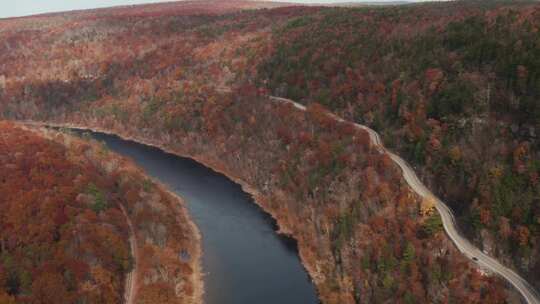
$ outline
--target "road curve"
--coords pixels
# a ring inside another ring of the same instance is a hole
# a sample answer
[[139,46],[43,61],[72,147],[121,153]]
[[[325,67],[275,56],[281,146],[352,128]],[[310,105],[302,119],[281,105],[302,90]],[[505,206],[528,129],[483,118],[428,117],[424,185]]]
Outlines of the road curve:
[[131,253],[133,257],[134,261],[134,267],[126,277],[124,290],[123,301],[124,304],[134,304],[135,302],[136,285],[137,279],[137,260],[138,256],[137,245],[136,239],[135,232],[133,225],[124,207],[120,203],[119,206],[126,219],[128,226],[130,234],[129,239]]
[[[501,264],[495,259],[485,254],[460,234],[457,229],[454,215],[447,205],[433,194],[420,180],[407,162],[397,155],[391,152],[385,148],[377,132],[366,126],[354,123],[355,127],[368,132],[371,141],[378,150],[382,153],[387,153],[391,158],[402,170],[402,174],[409,186],[419,195],[424,198],[430,199],[435,202],[435,206],[441,217],[444,229],[446,233],[456,246],[460,252],[477,264],[481,268],[497,274],[503,277],[517,289],[528,304],[540,304],[540,297],[537,291],[526,281],[515,272]],[[298,109],[305,111],[306,107],[291,100],[279,97],[270,96],[270,99],[274,101],[291,104]],[[345,120],[330,112],[328,115],[341,122]]]

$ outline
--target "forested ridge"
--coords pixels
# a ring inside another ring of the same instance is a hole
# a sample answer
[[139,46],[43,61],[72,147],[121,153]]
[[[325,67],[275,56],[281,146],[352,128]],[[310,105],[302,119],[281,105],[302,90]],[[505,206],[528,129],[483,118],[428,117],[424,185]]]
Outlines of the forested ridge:
[[[132,268],[132,261],[127,240],[128,233],[125,219],[112,198],[109,206],[109,193],[102,191],[110,186],[111,181],[101,175],[91,163],[79,164],[68,161],[64,147],[3,122],[0,126],[1,164],[0,204],[3,211],[0,220],[1,227],[0,276],[0,303],[73,303],[78,299],[94,302],[119,303],[122,295],[124,274]],[[80,199],[86,192],[89,198],[87,204],[81,204]]]
[[[54,131],[30,129],[7,122],[0,122],[0,206],[3,211],[0,217],[0,303],[38,303],[42,304],[65,303],[124,303],[125,277],[136,267],[136,303],[192,303],[201,300],[194,298],[195,284],[201,284],[193,274],[198,268],[198,237],[188,221],[178,201],[145,177],[130,162],[113,155],[98,143],[85,141]],[[128,240],[130,233],[123,207],[134,224],[139,254],[136,261],[132,254]],[[177,255],[182,251],[191,256],[189,260],[182,261]]]
[[[378,8],[285,7],[234,12],[189,6],[143,14],[140,10],[106,10],[0,21],[0,113],[7,118],[69,123],[100,128],[159,145],[181,154],[196,157],[251,185],[259,194],[259,203],[274,214],[284,229],[299,241],[301,255],[314,280],[324,303],[385,302],[449,303],[454,302],[499,303],[510,301],[500,280],[482,274],[458,253],[441,230],[439,216],[409,191],[396,166],[370,146],[368,135],[323,116],[325,108],[351,121],[367,124],[380,132],[386,145],[415,165],[430,188],[448,202],[459,217],[461,229],[482,248],[538,285],[538,231],[540,227],[538,144],[539,4],[523,1],[458,1]],[[266,95],[285,96],[310,106],[307,114],[269,100]]]
[[[280,29],[275,53],[259,68],[260,81],[266,84],[274,95],[286,96],[305,103],[318,102],[346,118],[369,125],[382,134],[386,145],[396,151],[418,167],[423,178],[431,188],[448,202],[458,215],[462,229],[486,251],[497,256],[526,273],[538,284],[540,279],[539,243],[540,211],[538,176],[540,172],[540,146],[537,135],[540,125],[540,8],[537,3],[524,2],[475,1],[366,10],[333,9],[295,19]],[[337,54],[326,60],[323,54]]]

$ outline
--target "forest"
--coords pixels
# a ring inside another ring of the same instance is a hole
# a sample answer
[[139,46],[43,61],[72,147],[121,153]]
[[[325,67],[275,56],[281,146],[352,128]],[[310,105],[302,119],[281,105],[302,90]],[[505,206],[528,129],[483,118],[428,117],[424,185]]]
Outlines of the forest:
[[[539,243],[540,211],[538,176],[540,172],[540,146],[537,135],[540,125],[540,56],[540,11],[538,5],[525,2],[514,2],[510,5],[497,1],[459,1],[452,3],[390,8],[382,10],[329,10],[296,19],[281,28],[273,55],[259,66],[259,79],[274,95],[286,96],[304,103],[317,102],[348,119],[369,125],[382,134],[386,145],[418,167],[423,178],[439,196],[448,201],[459,217],[462,229],[485,250],[505,260],[540,283]],[[337,53],[336,59],[325,59],[323,54]]]
[[[135,286],[137,303],[193,303],[196,291],[198,264],[198,236],[190,225],[180,202],[151,181],[128,161],[112,154],[98,142],[91,142],[55,131],[32,129],[8,122],[0,122],[0,206],[3,210],[0,219],[0,304],[25,303],[124,303],[126,277],[132,270],[142,283]],[[138,250],[137,258],[130,249],[128,220],[134,224]],[[182,250],[193,254],[192,261],[182,261],[173,254]],[[182,289],[177,288],[180,281]]]
[[[188,4],[172,8],[102,10],[0,20],[0,93],[0,115],[7,119],[64,123],[99,128],[164,147],[181,155],[194,157],[246,183],[258,193],[256,201],[277,218],[281,228],[299,241],[300,254],[325,303],[454,303],[505,303],[513,294],[500,279],[481,273],[459,253],[441,229],[440,219],[405,183],[397,166],[371,146],[367,134],[329,118],[327,110],[379,131],[386,146],[409,161],[432,191],[449,203],[459,220],[459,227],[471,241],[540,288],[540,185],[540,147],[537,136],[540,125],[540,4],[530,1],[458,1],[374,8],[284,7],[239,10],[253,6],[236,0],[229,8]],[[290,98],[308,106],[307,113],[272,101],[268,95]]]

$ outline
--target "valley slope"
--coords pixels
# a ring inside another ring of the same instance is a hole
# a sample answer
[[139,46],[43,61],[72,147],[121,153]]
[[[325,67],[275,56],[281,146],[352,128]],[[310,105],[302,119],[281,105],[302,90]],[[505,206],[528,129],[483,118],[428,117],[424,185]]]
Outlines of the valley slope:
[[[371,145],[367,134],[346,123],[326,118],[324,106],[348,120],[367,124],[381,133],[386,145],[401,154],[417,167],[427,185],[450,204],[459,217],[460,227],[477,244],[538,286],[538,194],[537,101],[538,4],[522,2],[459,1],[455,2],[380,8],[342,8],[292,7],[230,12],[193,11],[149,14],[117,13],[78,14],[76,19],[67,14],[0,21],[0,38],[5,42],[0,51],[0,112],[5,118],[69,124],[97,128],[161,146],[178,154],[194,157],[244,183],[258,197],[258,203],[275,215],[283,231],[298,239],[301,255],[325,303],[383,302],[388,301],[443,303],[450,301],[497,303],[510,299],[499,279],[483,275],[458,252],[442,231],[439,216],[431,211],[431,204],[416,196],[405,182],[397,165]],[[267,94],[291,98],[308,105],[308,112],[271,102]]]
[[[129,161],[113,154],[100,144],[51,130],[31,128],[7,122],[0,122],[0,206],[3,210],[0,219],[0,302],[8,304],[17,303],[141,303],[201,303],[202,290],[199,265],[200,248],[198,232],[187,216],[180,200],[149,179]],[[180,260],[175,252],[185,252],[192,257],[188,260]]]

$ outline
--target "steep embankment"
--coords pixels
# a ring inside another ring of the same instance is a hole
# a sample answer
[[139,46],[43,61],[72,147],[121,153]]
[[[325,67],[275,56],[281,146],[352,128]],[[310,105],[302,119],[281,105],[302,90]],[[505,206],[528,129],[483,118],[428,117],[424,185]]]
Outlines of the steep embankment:
[[[273,52],[258,68],[259,83],[275,95],[291,98],[303,104],[318,102],[348,120],[363,123],[380,132],[386,145],[397,152],[418,169],[419,176],[438,196],[444,199],[456,214],[460,228],[475,245],[521,274],[540,289],[540,211],[538,200],[540,193],[540,144],[538,137],[540,122],[540,35],[540,5],[532,1],[455,1],[446,3],[363,10],[337,9],[318,12],[300,17],[275,31]],[[326,59],[325,54],[337,54],[332,58]]]
[[[300,255],[316,284],[325,303],[352,303],[360,298],[375,302],[403,297],[423,302],[443,302],[447,299],[464,299],[476,298],[480,301],[500,301],[505,298],[501,282],[481,275],[467,262],[444,236],[439,218],[410,191],[389,158],[379,153],[375,146],[370,146],[369,135],[347,123],[335,121],[315,107],[304,113],[290,106],[267,102],[261,97],[252,96],[240,99],[224,108],[216,106],[213,113],[222,115],[222,124],[214,127],[214,137],[203,134],[177,135],[150,129],[145,135],[135,126],[103,123],[90,117],[70,123],[66,119],[67,127],[76,125],[114,133],[138,141],[155,145],[177,154],[194,158],[240,182],[246,190],[255,195],[257,202],[277,219],[282,231],[299,240]],[[236,135],[226,130],[229,117],[246,124],[234,126],[242,132]],[[297,134],[290,133],[282,127],[285,121],[296,126]],[[318,169],[321,164],[327,165],[325,172]],[[392,244],[385,240],[394,238]]]
[[[506,267],[496,260],[483,252],[472,244],[463,236],[459,232],[454,215],[445,203],[433,195],[431,191],[421,182],[409,164],[404,161],[401,157],[387,150],[384,146],[378,133],[371,129],[363,125],[355,124],[355,128],[368,132],[372,143],[389,156],[401,169],[403,173],[403,177],[411,188],[421,197],[435,208],[441,217],[443,226],[447,235],[454,243],[460,252],[477,264],[484,270],[497,274],[504,278],[517,289],[527,303],[535,304],[540,302],[540,297],[534,287],[512,270]],[[302,111],[306,111],[306,107],[291,100],[277,97],[271,97],[271,99],[280,102],[290,103]],[[327,115],[338,121],[343,121],[343,119],[329,112]]]
[[[10,123],[0,122],[3,176],[0,188],[2,209],[7,210],[0,219],[1,227],[0,299],[7,303],[39,299],[40,303],[61,303],[79,301],[106,303],[200,303],[202,291],[199,264],[200,253],[198,232],[188,219],[179,199],[152,182],[128,161],[109,152],[96,142],[89,142],[50,130],[31,129]],[[171,252],[188,251],[192,258],[187,262],[172,257]],[[163,241],[168,235],[176,239]]]
[[[487,236],[500,235],[503,242],[485,242],[484,249],[494,252],[508,264],[537,276],[537,209],[533,203],[538,190],[535,143],[527,143],[496,121],[512,121],[535,110],[536,57],[523,50],[536,50],[537,13],[534,5],[460,1],[448,3],[374,9],[282,8],[225,14],[176,10],[147,15],[129,13],[78,15],[76,22],[67,15],[2,21],[1,36],[0,103],[3,117],[73,124],[103,129],[197,158],[239,180],[260,194],[258,202],[279,219],[281,227],[299,240],[302,258],[310,270],[325,303],[371,302],[443,302],[447,301],[500,302],[504,297],[499,281],[481,275],[461,256],[441,231],[441,221],[406,184],[397,165],[370,145],[368,136],[346,123],[328,120],[316,104],[301,114],[292,107],[274,105],[260,95],[267,89],[280,96],[295,97],[307,105],[316,100],[350,121],[362,121],[380,131],[385,141],[400,140],[389,146],[408,158],[417,156],[423,177],[429,171],[440,177],[427,185],[450,202],[473,202],[456,209],[465,226]],[[476,114],[488,99],[491,105],[487,121]],[[503,100],[520,100],[506,106]],[[472,107],[464,106],[468,100],[475,100]]]

